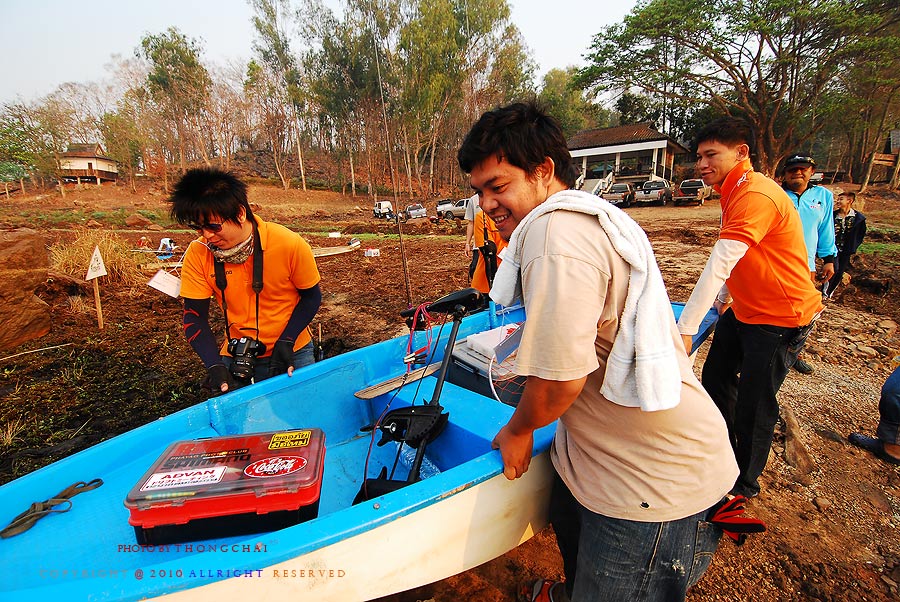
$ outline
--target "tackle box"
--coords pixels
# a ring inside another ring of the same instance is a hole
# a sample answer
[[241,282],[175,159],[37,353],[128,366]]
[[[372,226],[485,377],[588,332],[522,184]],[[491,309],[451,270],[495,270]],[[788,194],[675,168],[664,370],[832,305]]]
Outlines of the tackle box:
[[129,523],[134,527],[138,544],[172,543],[225,537],[280,529],[317,517],[324,465],[325,437],[321,429],[300,429],[179,441],[171,444],[131,490],[124,501],[130,513]]

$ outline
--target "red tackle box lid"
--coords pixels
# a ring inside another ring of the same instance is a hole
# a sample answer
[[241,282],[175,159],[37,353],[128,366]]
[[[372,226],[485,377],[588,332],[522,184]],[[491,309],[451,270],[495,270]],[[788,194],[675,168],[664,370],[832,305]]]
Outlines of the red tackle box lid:
[[317,502],[320,493],[324,459],[324,433],[318,428],[236,435],[181,441],[171,444],[130,491],[124,501],[131,514],[129,522],[134,525],[148,525],[177,522],[244,511],[268,512],[299,507]]

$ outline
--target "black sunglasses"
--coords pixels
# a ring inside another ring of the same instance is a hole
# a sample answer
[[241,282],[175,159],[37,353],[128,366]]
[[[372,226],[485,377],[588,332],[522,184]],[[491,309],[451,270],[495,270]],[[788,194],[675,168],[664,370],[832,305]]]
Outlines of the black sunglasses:
[[191,223],[187,224],[188,228],[201,232],[204,230],[208,231],[212,233],[216,233],[220,232],[223,228],[223,223],[206,223],[202,224]]

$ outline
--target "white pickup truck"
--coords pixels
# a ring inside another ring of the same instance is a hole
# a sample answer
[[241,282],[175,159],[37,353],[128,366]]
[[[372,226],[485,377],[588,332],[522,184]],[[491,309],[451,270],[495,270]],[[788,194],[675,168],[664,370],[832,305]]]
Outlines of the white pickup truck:
[[712,189],[704,184],[703,179],[685,179],[679,184],[674,193],[674,205],[689,204],[696,204],[702,206],[705,200],[710,197],[712,193]]
[[463,219],[465,216],[467,203],[470,200],[467,198],[457,200],[447,199],[438,201],[436,208],[437,216],[448,220],[459,219]]
[[373,217],[378,218],[385,218],[389,219],[394,216],[392,203],[389,201],[376,201],[373,207]]
[[649,203],[663,206],[668,202],[672,201],[673,195],[672,184],[667,180],[661,179],[646,181],[642,187],[636,190],[634,198],[634,203]]

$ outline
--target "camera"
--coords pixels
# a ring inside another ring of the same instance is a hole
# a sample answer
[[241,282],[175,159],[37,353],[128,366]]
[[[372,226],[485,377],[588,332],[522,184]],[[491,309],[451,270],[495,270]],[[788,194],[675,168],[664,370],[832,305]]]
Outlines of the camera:
[[259,341],[248,337],[230,339],[227,348],[232,357],[232,361],[230,371],[234,378],[245,383],[249,383],[254,376],[255,362],[257,356],[265,352],[266,346]]

